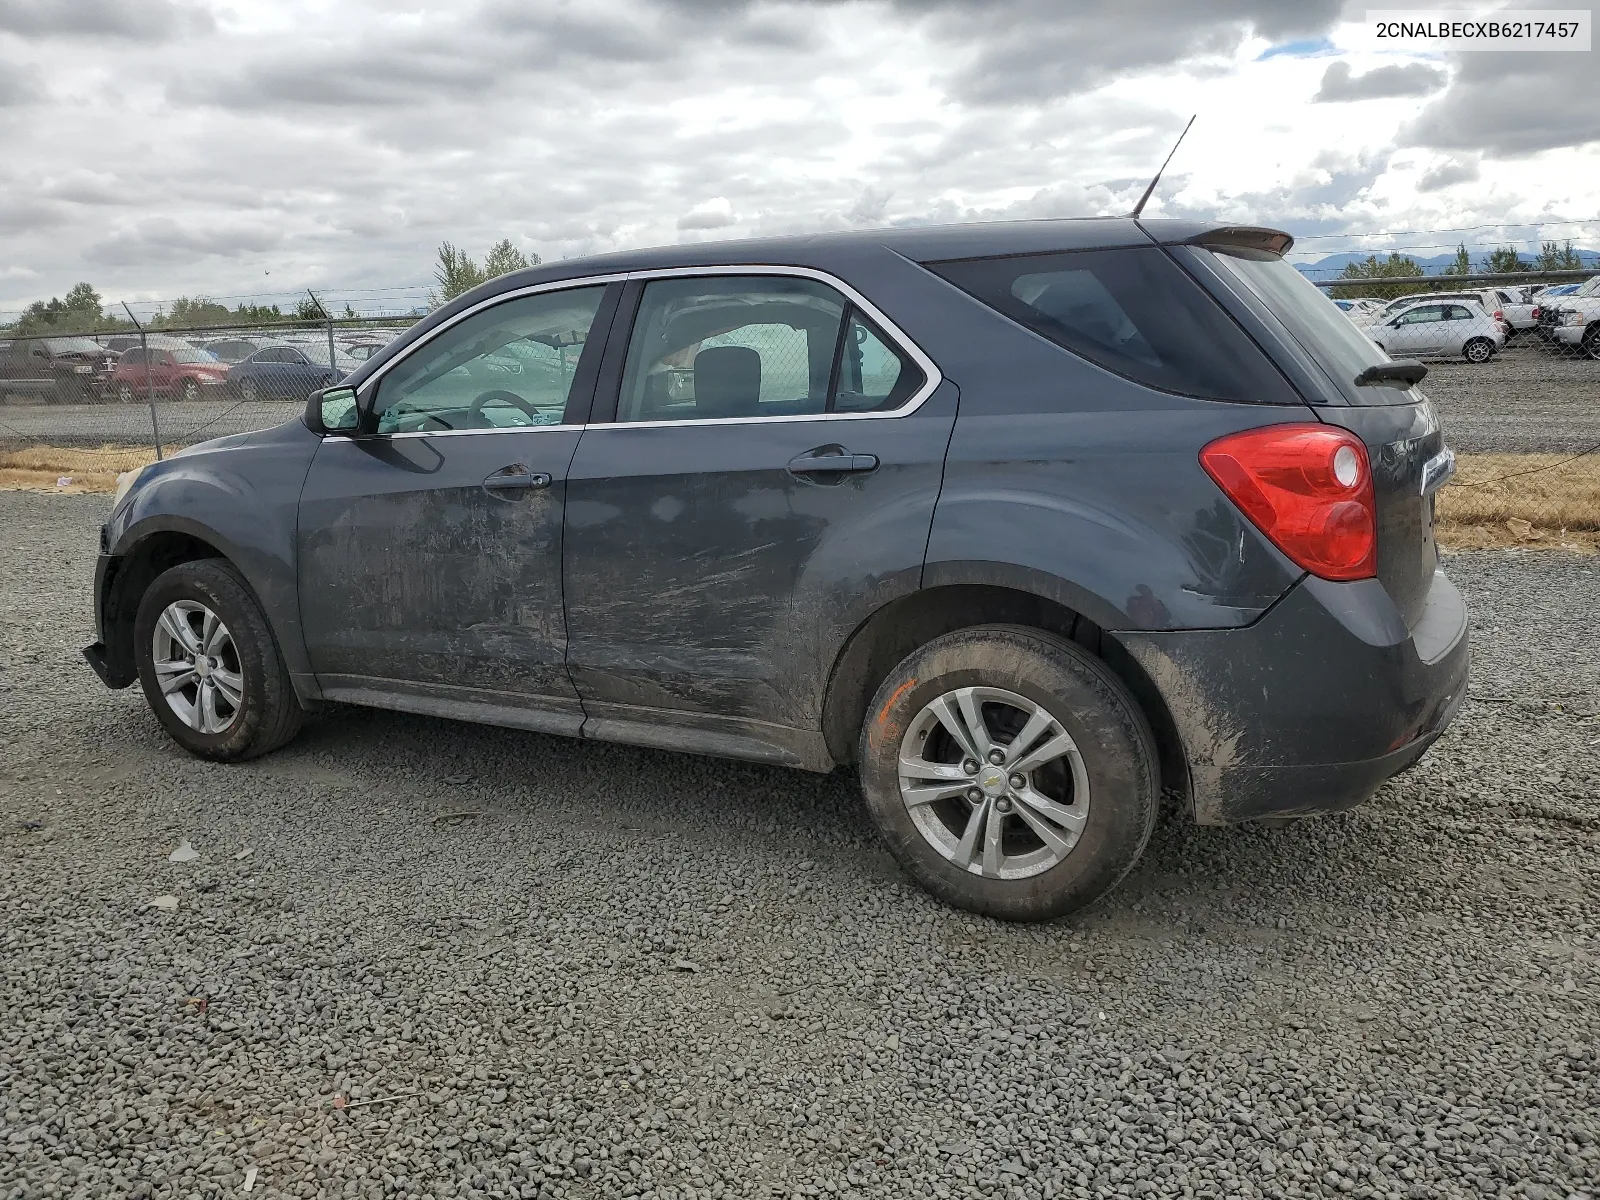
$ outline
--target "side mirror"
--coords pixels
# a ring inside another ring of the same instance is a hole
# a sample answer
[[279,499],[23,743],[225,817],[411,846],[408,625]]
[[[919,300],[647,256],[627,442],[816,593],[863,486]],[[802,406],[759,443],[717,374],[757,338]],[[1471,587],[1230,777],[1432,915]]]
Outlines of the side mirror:
[[314,431],[325,434],[356,434],[360,428],[360,417],[356,389],[344,386],[333,386],[313,392],[308,400],[306,422]]

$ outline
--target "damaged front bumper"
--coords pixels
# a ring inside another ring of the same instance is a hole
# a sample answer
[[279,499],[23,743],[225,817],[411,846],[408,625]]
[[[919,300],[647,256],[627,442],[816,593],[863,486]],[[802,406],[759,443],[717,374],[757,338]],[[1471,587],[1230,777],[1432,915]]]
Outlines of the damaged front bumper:
[[1259,818],[1334,812],[1362,803],[1387,779],[1413,765],[1452,720],[1466,696],[1468,669],[1467,609],[1459,592],[1441,571],[1436,573],[1421,618],[1409,629],[1377,580],[1338,584],[1308,576],[1256,623],[1246,629],[1115,635],[1160,691],[1181,739],[1188,764],[1193,815],[1199,824],[1218,825]]

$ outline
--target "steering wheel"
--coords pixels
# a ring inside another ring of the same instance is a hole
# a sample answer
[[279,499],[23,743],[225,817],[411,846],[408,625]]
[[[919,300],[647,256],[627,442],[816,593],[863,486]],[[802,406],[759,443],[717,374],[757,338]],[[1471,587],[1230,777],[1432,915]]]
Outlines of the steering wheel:
[[503,389],[492,389],[481,394],[472,401],[468,410],[473,419],[480,417],[484,409],[489,403],[497,401],[508,403],[523,412],[535,424],[541,424],[544,420],[539,411],[517,394]]

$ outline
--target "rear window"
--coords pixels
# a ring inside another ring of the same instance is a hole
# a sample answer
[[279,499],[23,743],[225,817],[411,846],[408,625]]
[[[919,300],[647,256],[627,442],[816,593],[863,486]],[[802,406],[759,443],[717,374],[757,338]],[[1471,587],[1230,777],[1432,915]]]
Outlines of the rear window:
[[928,264],[941,277],[1053,343],[1127,379],[1167,392],[1218,400],[1289,404],[1300,400],[1266,356],[1215,301],[1158,247],[1139,247]]
[[[1390,361],[1389,357],[1337,308],[1326,295],[1279,255],[1244,248],[1216,247],[1206,251],[1227,274],[1236,278],[1274,314],[1305,351],[1327,371],[1346,399],[1355,404],[1372,405],[1413,402],[1411,390],[1384,386],[1355,387],[1354,380],[1365,368]],[[1394,319],[1392,311],[1384,319]]]

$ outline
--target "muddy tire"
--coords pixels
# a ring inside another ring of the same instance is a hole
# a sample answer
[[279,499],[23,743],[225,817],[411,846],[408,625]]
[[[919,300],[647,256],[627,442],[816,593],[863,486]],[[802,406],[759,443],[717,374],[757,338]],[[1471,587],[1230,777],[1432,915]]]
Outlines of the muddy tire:
[[134,624],[134,654],[141,686],[155,716],[173,740],[198,757],[223,762],[240,761],[270,752],[296,736],[304,716],[269,624],[243,577],[224,560],[209,559],[180,564],[158,576],[141,598]]
[[861,780],[871,815],[895,858],[924,888],[953,907],[1019,922],[1049,920],[1087,907],[1111,890],[1137,863],[1153,828],[1159,805],[1158,753],[1148,722],[1128,690],[1105,665],[1073,643],[1031,628],[993,625],[961,630],[933,640],[912,653],[885,679],[868,710],[858,746]]

